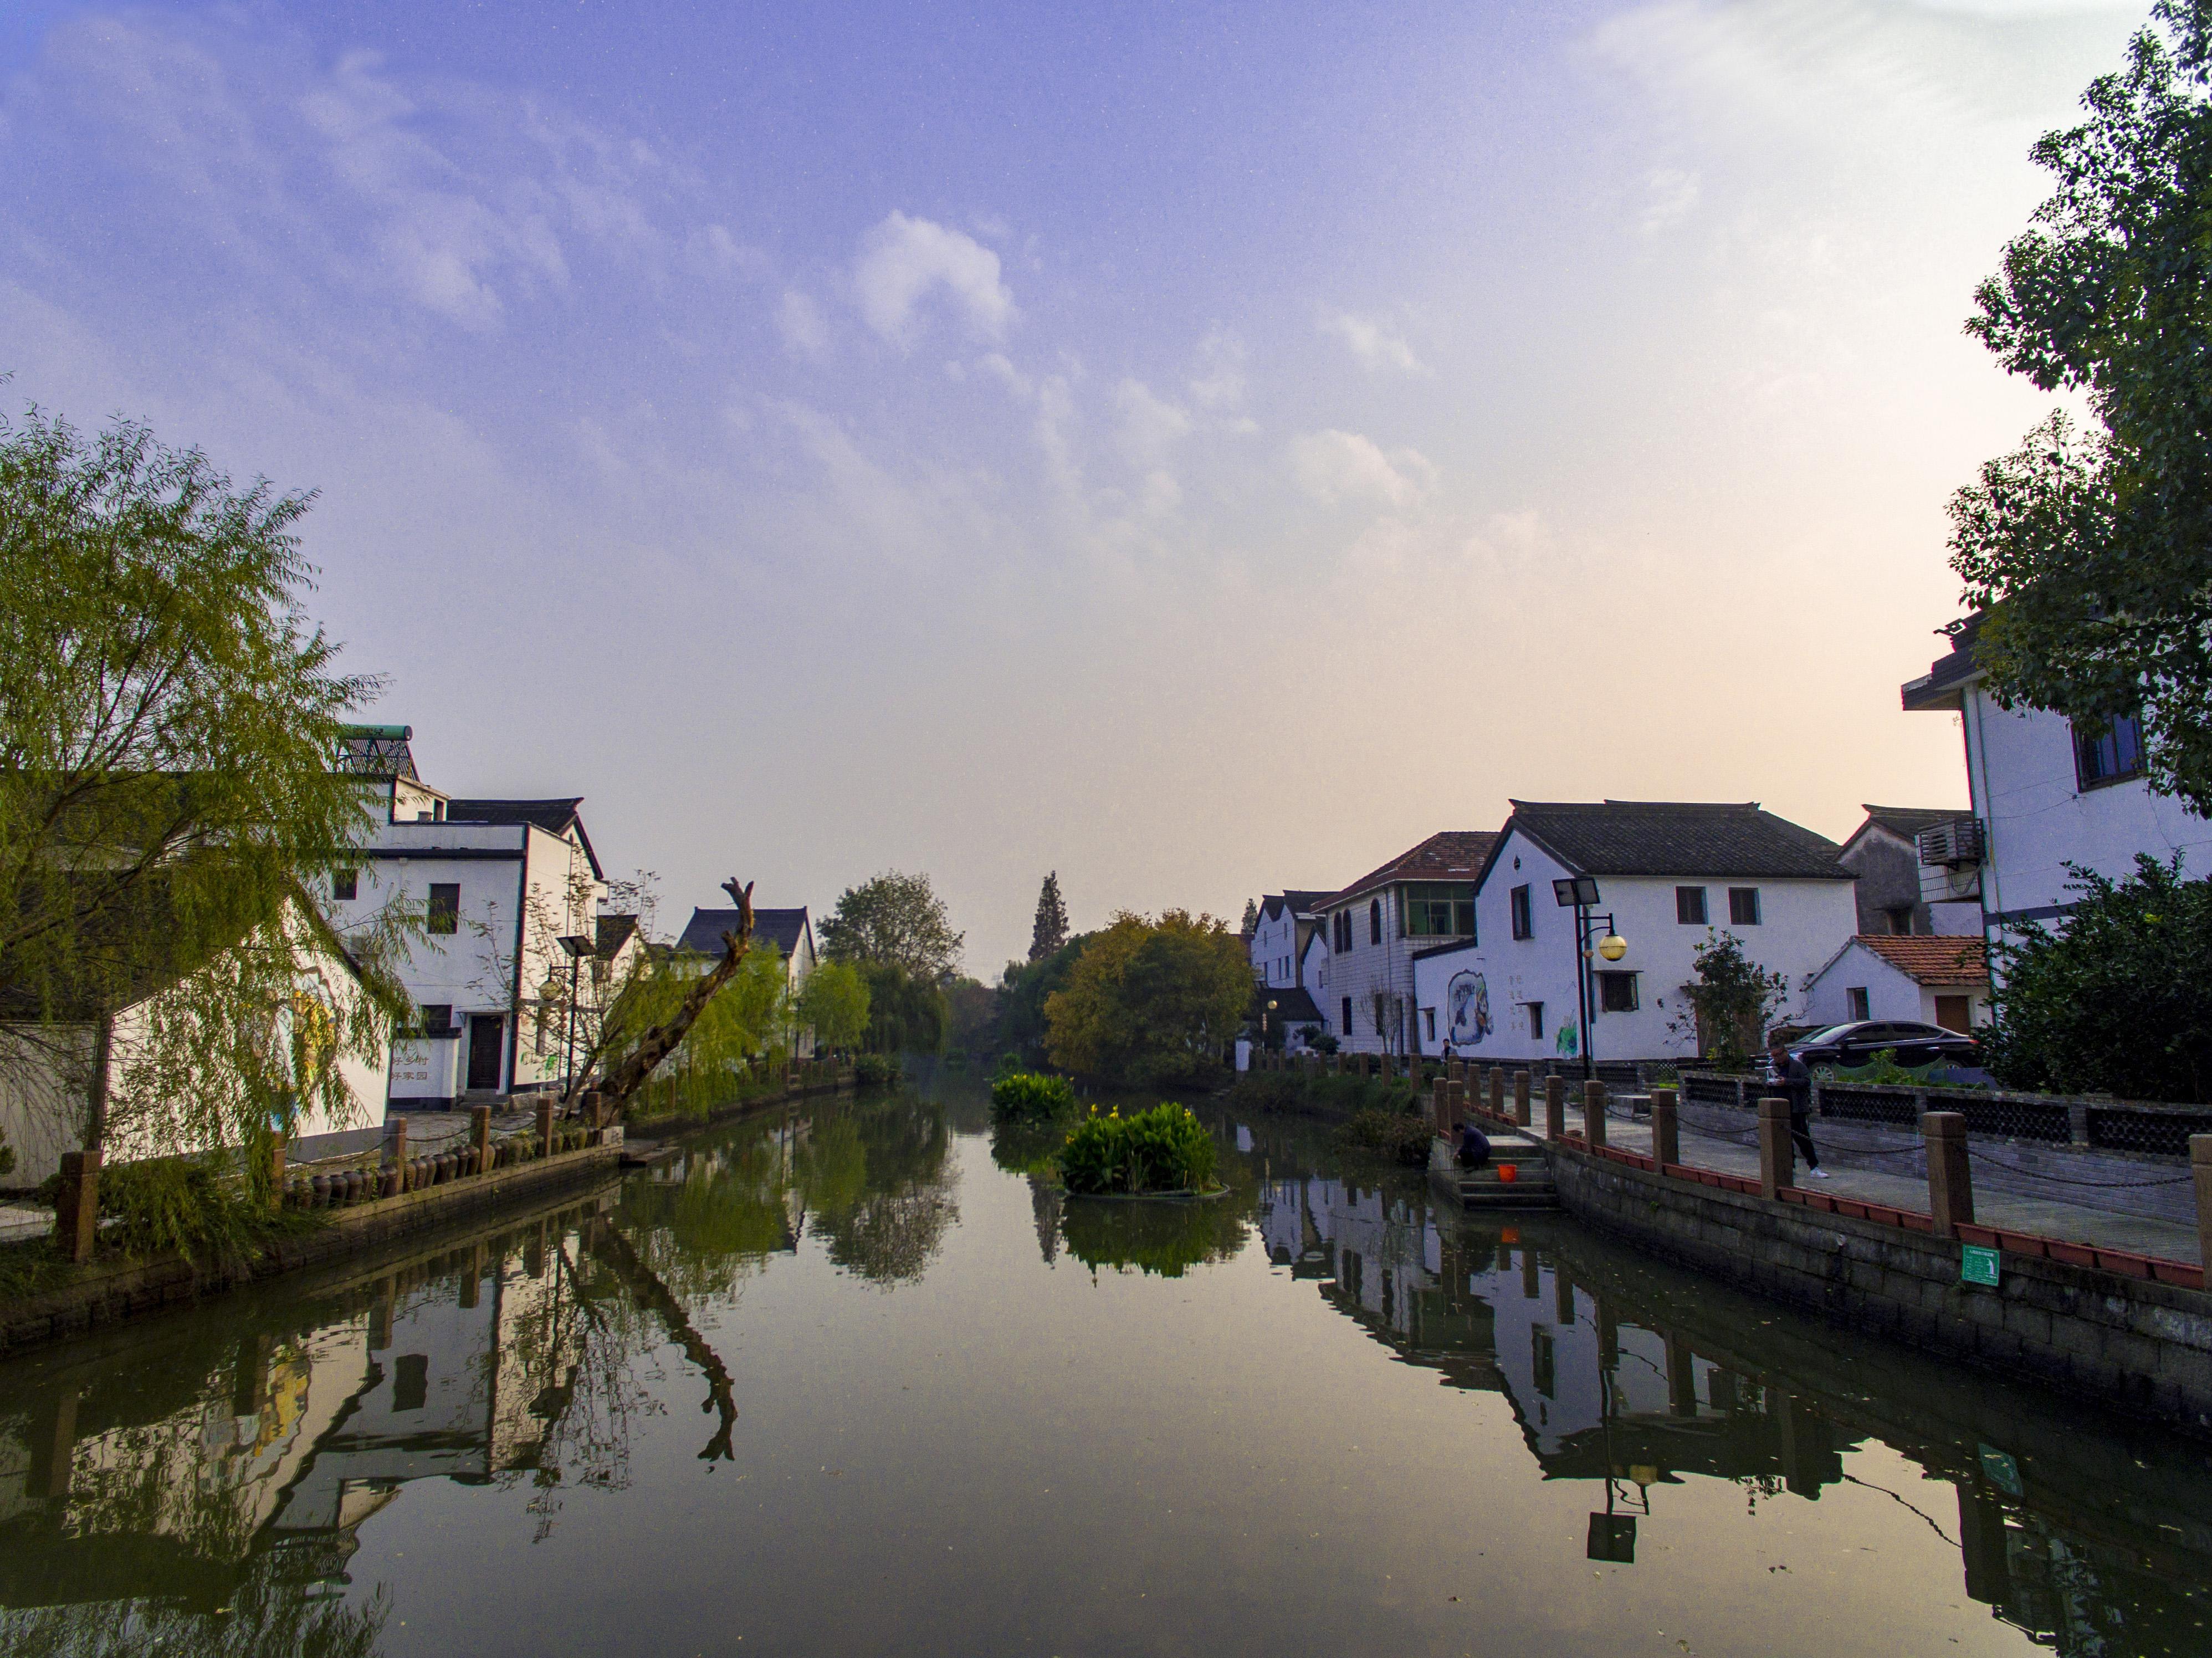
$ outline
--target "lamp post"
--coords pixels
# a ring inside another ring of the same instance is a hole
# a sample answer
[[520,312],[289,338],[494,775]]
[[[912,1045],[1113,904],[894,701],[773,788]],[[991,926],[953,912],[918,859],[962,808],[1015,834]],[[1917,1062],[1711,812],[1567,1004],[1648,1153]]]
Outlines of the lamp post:
[[1596,999],[1589,957],[1592,932],[1601,925],[1604,932],[1595,945],[1598,954],[1608,962],[1619,962],[1626,953],[1628,943],[1619,933],[1613,915],[1609,911],[1601,919],[1591,913],[1601,900],[1596,878],[1584,875],[1554,879],[1555,902],[1575,911],[1575,944],[1578,1018],[1584,1080],[1594,1077],[1594,1047],[1592,1034]]
[[569,957],[571,967],[571,984],[564,1048],[564,1096],[574,1094],[574,1050],[580,962],[585,956],[595,952],[595,940],[580,935],[562,935],[556,940]]

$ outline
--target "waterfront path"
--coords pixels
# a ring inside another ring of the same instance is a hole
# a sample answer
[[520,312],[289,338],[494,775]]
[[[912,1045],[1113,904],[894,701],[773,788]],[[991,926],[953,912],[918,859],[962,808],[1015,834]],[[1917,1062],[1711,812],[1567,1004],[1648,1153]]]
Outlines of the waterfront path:
[[[2055,1184],[2045,1197],[1997,1188],[1977,1178],[1973,1198],[1978,1224],[2202,1266],[2198,1230],[2192,1225],[2162,1218],[2128,1214],[2067,1200]],[[1814,1124],[1814,1139],[1829,1179],[1816,1181],[1801,1164],[1795,1181],[1807,1188],[1925,1213],[1929,1208],[1929,1185],[1910,1160],[1886,1151],[1859,1155],[1848,1149],[1849,1129],[1830,1133],[1831,1124],[1820,1120]],[[1680,1121],[1680,1149],[1683,1164],[1757,1179],[1759,1171],[1755,1126],[1748,1118],[1741,1132],[1716,1133],[1685,1119]],[[1648,1117],[1632,1120],[1608,1111],[1605,1126],[1608,1145],[1650,1156],[1651,1133]],[[1571,1104],[1566,1115],[1570,1133],[1584,1132],[1579,1104]],[[2144,1177],[2154,1183],[2168,1178],[2163,1170],[2153,1170]]]

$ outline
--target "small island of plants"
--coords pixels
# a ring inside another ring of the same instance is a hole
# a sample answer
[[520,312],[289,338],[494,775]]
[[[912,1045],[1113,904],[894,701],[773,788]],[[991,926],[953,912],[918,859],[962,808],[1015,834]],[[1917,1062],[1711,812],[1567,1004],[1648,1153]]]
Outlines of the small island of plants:
[[1073,1085],[1066,1078],[1019,1071],[1002,1070],[991,1083],[991,1096],[994,1115],[1003,1121],[1042,1123],[1074,1112],[1077,1102]]
[[1217,1163],[1217,1146],[1206,1129],[1186,1107],[1169,1102],[1125,1118],[1116,1110],[1103,1114],[1094,1107],[1057,1154],[1056,1163],[1067,1192],[1077,1196],[1210,1195]]

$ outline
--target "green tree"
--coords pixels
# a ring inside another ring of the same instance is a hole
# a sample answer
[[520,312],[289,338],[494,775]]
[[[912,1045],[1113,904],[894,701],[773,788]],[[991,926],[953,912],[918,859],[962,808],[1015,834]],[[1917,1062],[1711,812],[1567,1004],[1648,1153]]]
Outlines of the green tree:
[[965,936],[951,928],[948,912],[926,875],[908,875],[891,870],[842,892],[832,914],[823,920],[820,931],[823,955],[832,959],[896,965],[911,977],[934,982],[948,978],[957,968]]
[[1241,940],[1214,917],[1169,909],[1156,921],[1125,911],[1107,929],[1090,938],[1060,989],[1046,998],[1048,1056],[1059,1067],[1136,1085],[1148,1085],[1197,1076],[1219,1062],[1223,1048],[1241,1027],[1253,996],[1249,961]]
[[997,1026],[994,1040],[997,1048],[1018,1054],[1026,1064],[1044,1061],[1048,1036],[1046,1006],[1050,995],[1062,988],[1093,933],[1073,937],[1050,956],[1036,963],[1007,962],[999,989]]
[[800,1023],[811,1029],[818,1043],[833,1049],[848,1049],[858,1042],[869,1029],[870,991],[864,974],[854,963],[835,960],[820,963],[807,978],[796,999],[796,1011]]
[[[264,478],[238,490],[199,451],[166,448],[145,426],[120,421],[92,440],[33,409],[18,423],[0,417],[0,1016],[9,1026],[9,1060],[64,1076],[82,1094],[82,1143],[102,1146],[126,1101],[112,1076],[146,1094],[137,1127],[155,1151],[267,1143],[317,1105],[342,1119],[359,1108],[334,1057],[380,1060],[393,1017],[412,1010],[384,965],[404,919],[388,913],[343,943],[365,971],[364,987],[314,1011],[304,1005],[337,943],[310,896],[336,869],[353,865],[372,825],[361,782],[343,769],[348,717],[376,690],[377,681],[337,671],[338,648],[305,614],[313,574],[294,533],[313,496],[279,493]],[[130,1054],[111,1049],[119,1011],[159,996]],[[295,1072],[303,1040],[313,1070]]]
[[1680,1011],[1668,1023],[1671,1035],[1694,1042],[1701,1057],[1723,1072],[1742,1072],[1761,1044],[1767,1028],[1785,1003],[1789,988],[1784,975],[1763,969],[1745,955],[1742,942],[1735,934],[1709,930],[1705,939],[1693,950],[1694,977],[1679,987]]
[[1033,925],[1033,936],[1027,959],[1033,964],[1052,955],[1066,943],[1069,933],[1068,916],[1054,871],[1048,872],[1042,885]]
[[1987,612],[1975,648],[1998,700],[2090,719],[2140,710],[2153,781],[2203,813],[2212,812],[2212,3],[2161,0],[2130,44],[2125,67],[2089,86],[2081,125],[2043,137],[2031,153],[2057,185],[1978,291],[1968,331],[2039,389],[2078,396],[2093,422],[2085,430],[2055,412],[2013,453],[1990,462],[1951,504],[1953,562],[1970,605]]
[[2212,988],[2202,969],[2204,940],[2212,926],[2212,880],[2183,880],[2179,860],[2166,865],[2143,855],[2133,876],[2119,883],[2077,867],[2069,885],[2081,896],[2061,934],[2032,925],[1994,950],[1999,991],[1992,1024],[1983,1033],[1984,1064],[2006,1085],[2070,1092],[2107,1091],[2127,1097],[2194,1103],[2212,1099]]
[[895,1054],[905,1053],[936,1054],[943,1048],[947,1020],[947,1002],[944,987],[934,979],[918,977],[896,963],[872,962],[860,963],[869,995],[867,1047],[872,1053]]

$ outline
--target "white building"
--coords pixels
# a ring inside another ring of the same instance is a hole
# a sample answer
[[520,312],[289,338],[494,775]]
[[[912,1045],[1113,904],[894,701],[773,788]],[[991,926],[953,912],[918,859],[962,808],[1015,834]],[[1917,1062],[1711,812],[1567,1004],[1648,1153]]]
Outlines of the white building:
[[1749,961],[1787,977],[1793,1006],[1803,986],[1856,931],[1852,874],[1838,862],[1837,844],[1749,804],[1517,803],[1479,876],[1474,928],[1468,937],[1422,951],[1412,963],[1423,1052],[1439,1053],[1449,1042],[1456,1054],[1486,1062],[1580,1059],[1586,1043],[1578,1007],[1576,910],[1559,905],[1553,884],[1582,876],[1598,882],[1597,921],[1609,917],[1628,947],[1617,963],[1592,956],[1595,1058],[1611,1062],[1693,1058],[1699,1048],[1679,988],[1694,977],[1694,950],[1717,932],[1736,934]]
[[1936,934],[1981,936],[1979,906],[1972,900],[1930,902],[1923,884],[1917,841],[1922,831],[1948,824],[1961,814],[1954,808],[1899,808],[1868,805],[1864,823],[1844,842],[1838,860],[1857,878],[1856,894],[1859,933],[1903,936]]
[[331,894],[331,912],[341,928],[364,924],[382,907],[397,902],[428,917],[427,935],[412,940],[401,974],[421,1012],[420,1030],[394,1043],[391,1083],[392,1102],[402,1108],[439,1108],[471,1096],[489,1097],[560,1084],[566,1060],[561,1013],[571,963],[562,937],[596,940],[606,884],[578,811],[581,799],[504,799],[453,798],[421,782],[410,752],[411,727],[364,728],[377,739],[357,750],[352,765],[368,782],[381,815],[359,870],[340,871]]
[[1302,969],[1307,944],[1322,928],[1316,908],[1332,895],[1321,890],[1291,890],[1267,896],[1262,900],[1249,945],[1255,977],[1263,986],[1277,988],[1303,986]]
[[[753,939],[757,945],[774,945],[781,954],[789,993],[795,998],[814,970],[818,959],[807,907],[791,908],[755,908]],[[740,914],[735,908],[696,908],[673,949],[677,957],[710,964],[724,954],[723,936],[737,927]],[[815,1049],[811,1031],[793,1031],[793,1054],[798,1058],[811,1057]]]
[[1814,976],[1806,996],[1805,1020],[1816,1026],[1869,1020],[1917,1023],[1967,1033],[1988,1020],[1990,986],[1981,937],[1875,935],[1852,938]]
[[2166,861],[2179,854],[2186,877],[2212,876],[2212,826],[2175,798],[2153,793],[2146,777],[2140,726],[2132,716],[2081,722],[2036,708],[2003,709],[1989,694],[1975,655],[1978,616],[1958,628],[1951,653],[1901,689],[1907,711],[1944,710],[1960,715],[1972,814],[1920,837],[1924,890],[1932,901],[1978,901],[1985,930],[1995,934],[2025,922],[2047,922],[2069,914],[2075,901],[2066,865],[2074,864],[2119,881],[2132,874],[2139,853]]
[[1328,1028],[1345,1052],[1405,1054],[1437,1051],[1437,1043],[1425,1038],[1416,1017],[1414,957],[1442,941],[1473,936],[1476,878],[1497,835],[1488,831],[1446,831],[1432,836],[1315,906],[1328,946],[1327,984],[1315,993]]

